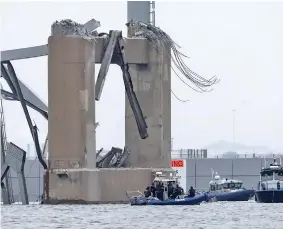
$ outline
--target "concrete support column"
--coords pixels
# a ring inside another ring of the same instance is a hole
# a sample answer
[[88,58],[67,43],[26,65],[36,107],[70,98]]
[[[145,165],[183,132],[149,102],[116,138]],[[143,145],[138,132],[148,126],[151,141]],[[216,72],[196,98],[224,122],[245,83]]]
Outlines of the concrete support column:
[[55,36],[50,36],[48,42],[48,98],[49,118],[48,122],[49,138],[49,169],[60,168],[95,168],[96,161],[95,154],[95,108],[94,95],[95,47],[95,42],[79,37]]
[[130,71],[135,91],[147,121],[149,137],[144,140],[140,138],[133,114],[128,101],[126,97],[125,116],[125,144],[131,152],[129,159],[129,165],[133,167],[143,167],[166,168],[170,167],[171,154],[170,150],[171,132],[171,63],[170,50],[163,50],[164,47],[159,46],[159,44],[149,44],[149,63],[146,65],[130,64]]

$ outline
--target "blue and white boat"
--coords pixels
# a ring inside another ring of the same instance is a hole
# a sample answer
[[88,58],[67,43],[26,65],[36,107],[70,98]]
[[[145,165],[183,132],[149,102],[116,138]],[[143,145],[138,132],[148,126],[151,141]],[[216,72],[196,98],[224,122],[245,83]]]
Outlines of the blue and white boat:
[[212,199],[216,201],[247,201],[251,199],[255,194],[255,191],[252,189],[246,189],[241,186],[243,186],[243,182],[239,180],[234,179],[230,179],[224,178],[226,179],[221,179],[217,172],[213,173],[213,178],[210,182],[209,185],[208,200]]
[[139,192],[140,195],[135,196],[128,198],[130,199],[130,203],[132,206],[137,205],[135,206],[150,205],[197,205],[201,203],[202,202],[207,201],[207,194],[203,194],[197,195],[194,197],[183,197],[174,199],[160,200],[156,198],[145,198],[143,194],[141,192],[137,191],[135,192]]
[[[130,204],[134,206],[151,205],[197,205],[208,200],[207,198],[207,194],[203,194],[197,195],[193,197],[189,197],[183,194],[179,195],[175,198],[171,200],[168,196],[168,186],[170,185],[174,185],[178,184],[179,186],[178,177],[171,177],[167,178],[160,175],[156,177],[155,178],[153,182],[159,183],[159,182],[163,184],[164,186],[163,194],[163,198],[162,200],[155,197],[150,196],[146,198],[144,194],[139,191],[127,191],[126,194],[130,201]],[[137,193],[137,195],[129,196],[133,193]]]
[[283,203],[283,168],[280,162],[279,165],[274,158],[274,162],[267,168],[263,168],[260,173],[260,180],[258,184],[258,187],[255,193],[256,196],[255,199],[257,202],[266,203]]

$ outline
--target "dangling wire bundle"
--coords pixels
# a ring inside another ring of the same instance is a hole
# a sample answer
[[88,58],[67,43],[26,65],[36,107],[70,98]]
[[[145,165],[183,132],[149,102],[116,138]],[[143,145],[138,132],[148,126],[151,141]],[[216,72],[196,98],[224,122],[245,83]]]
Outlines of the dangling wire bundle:
[[[130,20],[126,25],[130,28],[133,28],[135,32],[135,36],[142,37],[146,38],[149,42],[154,43],[160,43],[163,50],[167,50],[168,44],[173,53],[171,57],[173,64],[171,67],[173,71],[182,82],[194,90],[198,92],[207,92],[213,90],[208,88],[215,84],[219,83],[219,79],[214,76],[209,79],[204,78],[193,71],[184,63],[183,58],[189,58],[179,51],[180,46],[173,41],[169,35],[159,28],[148,23],[137,21]],[[183,75],[191,82],[195,85],[196,88],[192,87],[181,78],[173,66]]]

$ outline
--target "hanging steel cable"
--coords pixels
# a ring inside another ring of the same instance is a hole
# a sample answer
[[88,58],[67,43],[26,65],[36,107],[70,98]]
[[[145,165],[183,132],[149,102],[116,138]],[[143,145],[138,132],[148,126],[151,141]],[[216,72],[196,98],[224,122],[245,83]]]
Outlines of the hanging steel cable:
[[[172,51],[171,60],[172,58],[173,66],[171,68],[181,81],[192,89],[200,93],[214,90],[208,88],[220,82],[218,78],[214,76],[209,79],[206,79],[193,71],[185,64],[183,58],[189,58],[185,54],[181,53],[178,49],[180,49],[180,46],[172,40],[170,36],[164,32],[164,31],[157,27],[148,23],[137,21],[130,20],[126,25],[130,28],[134,28],[136,38],[137,37],[144,37],[152,43],[158,43],[161,45],[162,51],[167,50],[168,44]],[[182,75],[194,85],[190,85],[183,80],[180,76],[180,74]],[[178,69],[179,75],[177,72]]]

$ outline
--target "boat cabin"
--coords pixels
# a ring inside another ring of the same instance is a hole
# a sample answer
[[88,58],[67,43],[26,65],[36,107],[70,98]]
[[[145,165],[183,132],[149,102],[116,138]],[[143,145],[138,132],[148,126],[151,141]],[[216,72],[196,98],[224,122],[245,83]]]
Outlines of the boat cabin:
[[274,158],[274,162],[267,168],[263,168],[260,173],[260,180],[258,184],[258,189],[261,190],[283,190],[283,167],[279,164],[277,163],[275,159]]
[[221,179],[219,175],[216,172],[212,180],[210,181],[209,186],[209,191],[212,192],[219,191],[238,190],[242,189],[243,182],[239,180],[231,179],[226,179],[228,178],[222,179]]
[[173,187],[177,187],[175,186],[180,184],[179,183],[180,176],[173,176],[173,174],[170,174],[169,176],[166,174],[161,173],[163,172],[156,172],[155,177],[153,181],[156,187],[159,184],[163,184],[164,190],[163,196],[163,200],[167,200],[168,198],[168,186],[172,185]]
[[174,186],[178,184],[179,186],[179,180],[180,176],[169,176],[169,177],[165,174],[164,174],[161,172],[156,172],[155,177],[153,181],[153,182],[156,186],[158,183],[162,183],[164,185],[164,189],[165,188],[171,185],[173,185]]

